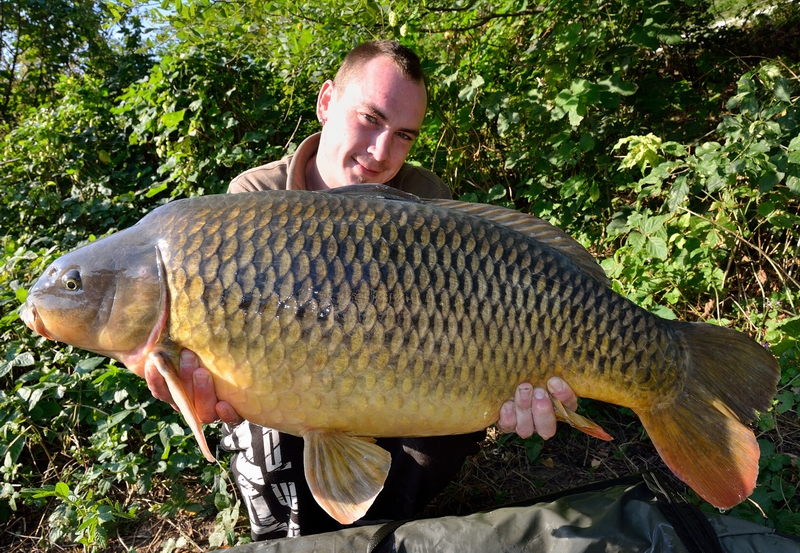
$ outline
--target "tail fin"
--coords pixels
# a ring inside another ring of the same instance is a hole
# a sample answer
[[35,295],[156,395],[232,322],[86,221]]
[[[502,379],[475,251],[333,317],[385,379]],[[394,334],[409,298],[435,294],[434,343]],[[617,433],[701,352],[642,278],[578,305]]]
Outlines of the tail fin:
[[671,470],[711,504],[719,508],[729,508],[744,500],[754,489],[758,472],[759,450],[753,431],[745,425],[754,419],[757,411],[764,412],[770,407],[780,374],[778,363],[766,349],[742,333],[704,323],[676,323],[675,330],[686,349],[689,368],[684,388],[671,402],[653,406],[649,411],[636,411],[659,453]]

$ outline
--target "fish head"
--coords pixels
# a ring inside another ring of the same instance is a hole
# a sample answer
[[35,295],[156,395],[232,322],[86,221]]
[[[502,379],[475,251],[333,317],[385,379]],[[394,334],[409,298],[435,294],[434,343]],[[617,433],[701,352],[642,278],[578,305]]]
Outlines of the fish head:
[[131,232],[123,231],[65,254],[50,265],[29,291],[21,316],[27,327],[46,338],[65,343],[119,360],[136,372],[135,366],[142,365],[147,346],[155,340],[154,333],[160,334],[165,306],[163,278],[155,245],[136,238]]

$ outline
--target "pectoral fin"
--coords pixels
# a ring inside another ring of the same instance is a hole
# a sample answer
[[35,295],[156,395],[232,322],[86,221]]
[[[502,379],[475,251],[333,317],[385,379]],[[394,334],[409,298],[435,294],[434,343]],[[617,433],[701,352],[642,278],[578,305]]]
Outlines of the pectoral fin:
[[613,437],[606,432],[597,424],[589,419],[569,410],[556,398],[551,396],[552,401],[557,419],[567,422],[571,426],[587,434],[605,441],[613,440]]
[[383,487],[392,460],[389,453],[375,444],[373,439],[354,437],[338,432],[310,431],[303,435],[305,445],[304,454],[305,476],[311,492],[318,503],[329,515],[342,524],[350,524],[363,517]]
[[202,425],[197,415],[192,402],[188,397],[175,371],[171,369],[164,357],[156,352],[150,352],[149,358],[157,368],[159,372],[164,378],[174,401],[193,433],[205,458],[210,462],[215,462],[215,458],[210,451],[202,429]]

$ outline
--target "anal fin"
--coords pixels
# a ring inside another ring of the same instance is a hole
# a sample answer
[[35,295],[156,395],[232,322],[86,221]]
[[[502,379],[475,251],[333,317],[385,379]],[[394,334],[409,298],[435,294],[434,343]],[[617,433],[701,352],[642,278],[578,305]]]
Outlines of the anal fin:
[[607,441],[613,440],[612,436],[608,434],[605,430],[596,423],[585,417],[567,409],[557,398],[550,396],[552,401],[557,419],[567,422],[571,426],[587,434],[602,440]]
[[350,436],[340,432],[318,431],[309,431],[303,435],[305,445],[304,454],[305,476],[310,489],[316,501],[329,515],[342,524],[350,524],[363,517],[383,487],[391,464],[391,457],[389,453],[375,444],[373,439]]
[[202,429],[202,425],[197,415],[192,402],[188,397],[175,371],[171,369],[164,357],[157,353],[151,352],[148,357],[157,368],[159,372],[164,378],[174,401],[193,433],[205,458],[210,462],[215,462],[215,458],[209,448]]

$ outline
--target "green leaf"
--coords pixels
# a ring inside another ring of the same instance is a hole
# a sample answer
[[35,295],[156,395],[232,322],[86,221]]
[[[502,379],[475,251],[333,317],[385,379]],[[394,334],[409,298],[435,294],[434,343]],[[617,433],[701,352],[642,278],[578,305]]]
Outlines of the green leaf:
[[717,191],[725,187],[728,183],[728,177],[717,173],[713,173],[706,181],[705,186],[708,192],[712,193]]
[[796,318],[786,320],[781,326],[781,330],[788,335],[800,340],[800,317]]
[[666,219],[666,216],[651,216],[653,217],[648,217],[643,220],[640,226],[642,233],[649,236],[656,233],[661,230]]
[[1,362],[0,365],[0,377],[2,377],[9,373],[14,367],[21,366],[29,366],[34,365],[35,361],[33,354],[29,352],[25,352],[16,356],[9,361]]
[[634,94],[638,90],[638,86],[635,84],[626,82],[616,75],[613,75],[606,79],[597,81],[598,86],[611,92],[624,96],[629,96]]
[[665,259],[668,257],[669,251],[668,245],[664,239],[656,236],[648,236],[646,244],[646,252],[651,257],[659,259]]
[[78,374],[84,374],[88,373],[92,371],[107,359],[104,357],[95,356],[90,358],[80,360],[75,366],[75,369]]
[[793,409],[797,401],[797,396],[791,391],[786,391],[776,395],[775,400],[777,400],[777,403],[775,407],[776,413],[783,414]]
[[586,179],[581,176],[573,176],[564,183],[561,188],[561,194],[563,198],[568,198],[577,195],[582,195],[586,190]]
[[650,312],[664,319],[671,320],[676,320],[677,316],[673,310],[666,306],[661,305],[657,305],[649,309]]
[[772,171],[763,175],[759,182],[759,190],[761,193],[765,193],[772,189],[776,185],[783,179],[784,173]]
[[690,188],[688,183],[686,177],[682,175],[676,179],[671,190],[667,203],[670,213],[674,213],[677,209],[680,206],[684,203],[688,195]]
[[645,246],[646,238],[643,234],[632,230],[628,236],[627,241],[632,247],[635,252],[641,250]]
[[582,152],[589,152],[595,148],[595,141],[593,137],[588,133],[581,133],[579,141],[579,147]]
[[786,102],[791,102],[791,86],[789,82],[786,78],[782,77],[778,77],[775,81],[774,86],[774,93],[776,98],[781,101]]
[[787,177],[787,180],[786,184],[789,189],[796,195],[800,196],[800,178],[792,175]]
[[183,120],[186,110],[184,109],[179,111],[166,113],[161,116],[160,120],[163,125],[169,130],[176,128],[179,123]]
[[146,197],[150,198],[160,193],[168,188],[168,183],[161,183],[153,186],[148,189],[145,195]]
[[561,51],[571,49],[577,44],[581,37],[581,33],[583,29],[583,25],[578,22],[567,25],[566,29],[558,34],[559,39],[555,47],[556,51]]
[[796,164],[800,164],[800,134],[791,140],[788,146],[788,162]]
[[54,491],[57,496],[65,500],[69,499],[69,494],[70,492],[69,487],[66,483],[62,482],[58,482],[55,486]]
[[472,80],[470,84],[461,89],[458,96],[459,100],[466,102],[472,102],[476,96],[478,88],[480,88],[485,82],[484,78],[480,75],[476,75]]

